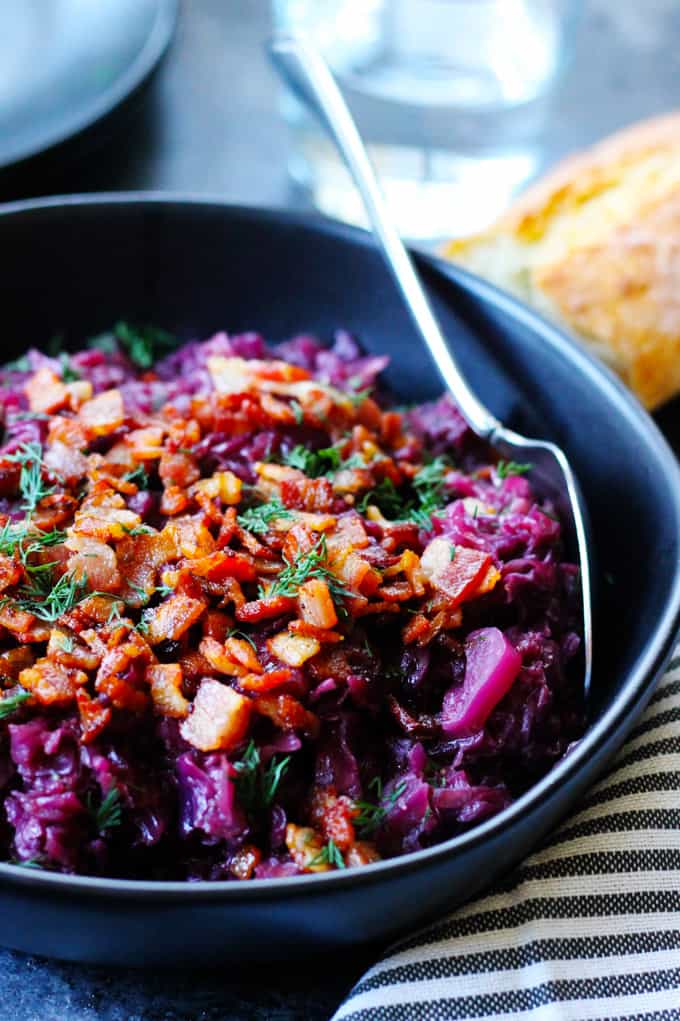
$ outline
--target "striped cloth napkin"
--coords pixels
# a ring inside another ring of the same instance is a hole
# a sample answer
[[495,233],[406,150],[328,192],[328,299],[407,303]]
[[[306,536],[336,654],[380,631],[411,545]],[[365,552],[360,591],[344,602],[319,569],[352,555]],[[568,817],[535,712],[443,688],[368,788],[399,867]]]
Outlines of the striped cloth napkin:
[[517,869],[483,896],[436,924],[395,945],[357,984],[332,1021],[511,1021],[680,1021],[680,645],[646,712],[604,778],[585,797],[574,814]]

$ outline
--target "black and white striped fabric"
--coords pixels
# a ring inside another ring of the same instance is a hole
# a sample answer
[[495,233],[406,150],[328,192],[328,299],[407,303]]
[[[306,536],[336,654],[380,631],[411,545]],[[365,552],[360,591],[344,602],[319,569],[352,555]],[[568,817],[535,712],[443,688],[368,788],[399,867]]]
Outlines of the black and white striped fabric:
[[394,947],[359,982],[332,1021],[574,1021],[680,1021],[680,662],[679,647],[647,710],[603,780],[587,794],[578,809],[542,847],[488,894]]

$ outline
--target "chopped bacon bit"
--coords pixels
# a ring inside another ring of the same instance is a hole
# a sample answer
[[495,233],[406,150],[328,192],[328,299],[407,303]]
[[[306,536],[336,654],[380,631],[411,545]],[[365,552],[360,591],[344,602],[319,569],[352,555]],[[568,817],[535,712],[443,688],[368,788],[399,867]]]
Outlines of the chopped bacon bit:
[[214,671],[230,676],[241,676],[247,672],[247,668],[242,664],[227,654],[224,645],[215,639],[210,637],[206,637],[201,640],[199,647],[199,651]]
[[167,639],[175,640],[181,637],[200,617],[205,609],[205,602],[178,593],[171,596],[158,606],[145,612],[144,620],[147,626],[146,633],[149,643],[153,645]]
[[183,718],[187,716],[189,711],[189,703],[182,693],[182,667],[177,663],[169,663],[165,664],[150,664],[146,670],[146,679],[150,687],[152,700],[156,709],[163,715],[178,718]]
[[501,579],[501,573],[494,565],[490,565],[475,587],[473,592],[470,594],[470,598],[476,598],[491,591]]
[[115,592],[120,589],[121,581],[115,552],[111,547],[101,541],[77,534],[68,538],[65,544],[68,549],[73,551],[68,561],[68,569],[78,581],[87,580],[91,589],[107,592]]
[[209,637],[223,643],[233,623],[233,619],[221,611],[217,610],[207,610],[202,619],[202,629],[204,637]]
[[52,628],[47,648],[47,657],[66,666],[80,669],[84,671],[92,671],[97,669],[101,661],[102,655],[97,653],[89,646],[78,641],[73,633],[69,633],[66,629],[58,628]]
[[239,677],[237,682],[239,687],[244,690],[250,692],[268,692],[274,690],[283,686],[291,681],[293,674],[291,670],[283,668],[281,669],[269,670],[263,673],[248,673]]
[[58,375],[48,368],[40,368],[27,382],[24,388],[31,412],[52,414],[69,406],[69,394],[67,388]]
[[179,551],[176,536],[167,524],[160,533],[152,535],[145,534],[127,538],[117,545],[118,566],[126,586],[124,596],[126,603],[134,607],[144,606],[155,592],[158,572],[165,565],[179,556]]
[[189,560],[185,566],[195,575],[213,581],[221,581],[227,578],[234,578],[240,582],[254,581],[258,576],[251,556],[231,551],[232,550],[222,551],[217,550],[212,553],[197,560]]
[[276,658],[292,667],[299,667],[320,651],[320,644],[316,639],[288,631],[284,631],[267,640],[267,648]]
[[192,711],[180,726],[181,733],[185,740],[201,751],[230,750],[240,743],[246,735],[250,719],[251,703],[249,699],[223,683],[213,679],[207,678],[202,680],[192,706]]
[[134,430],[125,435],[124,441],[130,448],[135,460],[140,461],[152,460],[160,458],[163,452],[162,448],[164,433],[163,428],[156,426],[151,426]]
[[200,478],[200,469],[191,455],[179,452],[175,453],[164,451],[161,456],[158,471],[160,477],[165,486],[175,485],[185,488],[190,486]]
[[192,517],[188,516],[175,519],[167,524],[161,534],[166,533],[181,555],[190,559],[204,556],[212,552],[215,548],[215,541],[200,517]]
[[6,556],[0,556],[0,592],[4,592],[7,589],[19,583],[22,577],[23,571],[20,563],[12,557]]
[[359,813],[351,799],[345,796],[338,796],[333,788],[316,788],[312,794],[311,814],[311,820],[321,831],[327,841],[332,840],[339,850],[346,852],[355,842],[356,838],[353,821]]
[[385,600],[389,602],[398,602],[405,601],[411,598],[414,594],[413,589],[407,580],[400,582],[395,582],[390,585],[383,585],[377,590],[377,594],[381,596]]
[[252,705],[256,711],[272,720],[275,725],[285,730],[301,730],[309,736],[314,737],[318,734],[319,726],[319,721],[317,716],[306,709],[294,696],[287,694],[264,694],[256,697]]
[[81,735],[84,744],[88,744],[100,736],[111,720],[111,709],[98,701],[91,699],[87,692],[81,688],[76,691],[76,698],[81,724]]
[[402,640],[407,645],[416,642],[420,645],[425,645],[430,641],[434,633],[430,620],[424,614],[420,613],[412,616],[402,630]]
[[101,393],[84,403],[79,412],[79,420],[92,436],[105,436],[116,432],[125,421],[125,414],[122,396],[118,389],[112,389]]
[[225,642],[225,654],[233,660],[251,672],[262,673],[264,669],[257,656],[256,652],[251,643],[246,640],[236,637],[228,637]]
[[305,524],[298,522],[288,531],[283,545],[282,552],[283,557],[289,562],[294,562],[297,558],[310,552],[314,547],[318,540],[316,536],[312,534]]
[[32,649],[29,646],[23,645],[0,652],[0,682],[17,681],[21,671],[33,665],[35,657]]
[[332,559],[329,566],[332,572],[342,583],[345,587],[366,596],[373,595],[382,582],[382,576],[362,556],[350,550],[350,553],[339,554]]
[[151,651],[135,631],[129,634],[129,640],[106,651],[95,679],[95,688],[97,692],[108,697],[116,708],[137,712],[143,711],[148,703],[148,695],[140,686],[145,680],[145,670],[152,658]]
[[121,496],[112,492],[106,503],[90,504],[85,500],[81,509],[76,512],[71,533],[93,537],[103,542],[122,539],[141,524],[141,517],[136,513],[127,509]]
[[237,620],[243,623],[256,623],[281,616],[287,613],[294,613],[296,606],[295,599],[285,596],[276,596],[272,597],[265,597],[245,603],[236,609],[235,615]]
[[345,859],[346,867],[351,868],[358,867],[370,864],[382,860],[377,849],[372,843],[365,841],[358,841],[349,848],[346,854]]
[[313,638],[322,644],[335,644],[344,641],[344,636],[338,632],[320,627],[303,620],[294,620],[288,626],[289,631],[298,634]]
[[170,485],[164,491],[161,497],[160,509],[162,514],[169,516],[175,516],[184,513],[188,508],[190,504],[190,500],[187,494],[180,486]]
[[286,844],[292,859],[303,871],[315,873],[331,871],[331,865],[324,861],[322,856],[323,846],[323,840],[319,833],[311,827],[302,827],[289,823],[286,828]]
[[300,614],[303,620],[321,629],[332,629],[337,624],[338,619],[334,604],[326,581],[322,578],[313,578],[301,585],[298,594],[298,604]]
[[200,679],[210,674],[211,670],[211,664],[199,650],[190,650],[182,655],[179,660],[179,664],[182,670],[185,691],[188,685],[196,686]]
[[0,624],[8,630],[18,635],[23,635],[29,632],[36,623],[36,617],[32,614],[17,607],[10,603],[6,603],[0,609]]
[[47,448],[44,455],[44,463],[51,473],[68,485],[75,485],[85,476],[88,470],[88,459],[77,449],[58,440],[54,440]]
[[44,705],[57,705],[62,706],[69,705],[73,700],[79,687],[88,683],[88,677],[85,672],[65,666],[46,657],[37,660],[33,666],[23,670],[19,676],[19,682],[25,690],[29,691],[33,694],[37,701]]
[[245,844],[234,854],[229,865],[230,872],[239,880],[248,880],[253,877],[255,869],[262,859],[261,851],[254,844]]
[[315,513],[329,511],[333,505],[333,487],[330,481],[325,478],[309,479],[304,476],[300,479],[294,478],[283,479],[280,489],[282,503],[288,508]]
[[460,546],[454,547],[448,539],[436,538],[429,543],[421,559],[422,570],[433,585],[448,596],[452,607],[463,601],[474,591],[492,563],[490,554]]
[[197,482],[192,487],[192,493],[201,493],[213,500],[220,499],[225,505],[238,505],[241,499],[242,481],[230,471],[215,472],[211,477]]

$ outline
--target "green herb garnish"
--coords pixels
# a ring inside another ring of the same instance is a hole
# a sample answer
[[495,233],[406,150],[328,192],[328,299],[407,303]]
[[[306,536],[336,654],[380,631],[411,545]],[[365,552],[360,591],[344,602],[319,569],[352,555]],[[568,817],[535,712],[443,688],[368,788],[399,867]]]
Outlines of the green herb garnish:
[[27,372],[30,371],[30,364],[27,356],[21,356],[15,360],[7,362],[3,365],[3,371]]
[[63,575],[53,585],[51,576],[40,574],[32,578],[32,584],[21,588],[17,597],[14,601],[21,608],[48,623],[53,623],[70,610],[82,599],[86,583],[84,578],[79,580],[70,572]]
[[331,596],[335,599],[354,596],[352,592],[343,587],[327,566],[327,549],[325,536],[322,535],[310,551],[300,555],[292,562],[283,557],[285,565],[267,591],[260,585],[259,593],[261,598],[265,596],[271,597],[280,596],[293,597],[297,596],[300,586],[308,580],[316,578],[326,581]]
[[256,649],[256,645],[252,638],[242,630],[232,626],[227,632],[226,638],[239,638],[249,643],[255,651]]
[[58,359],[61,365],[61,377],[63,382],[66,383],[77,381],[81,379],[81,375],[73,367],[71,363],[70,356],[65,352],[59,352]]
[[156,534],[154,529],[147,525],[141,525],[130,528],[123,525],[123,531],[127,534],[132,537],[140,536],[141,535]]
[[130,482],[136,484],[139,489],[149,489],[150,479],[148,474],[143,466],[140,465],[133,470],[123,475],[123,481]]
[[402,495],[388,476],[376,487],[365,494],[357,507],[364,514],[370,504],[376,505],[383,515],[395,521],[410,521],[427,531],[432,529],[432,514],[442,505],[444,478],[451,467],[444,457],[440,456],[421,468],[413,478],[412,485],[415,499]]
[[266,534],[272,521],[278,518],[289,519],[294,515],[285,507],[279,499],[272,499],[271,501],[247,509],[238,515],[238,524],[244,529],[254,534],[261,535]]
[[43,455],[42,446],[37,442],[22,443],[15,454],[8,454],[4,455],[5,460],[21,465],[19,485],[23,500],[22,507],[29,515],[34,512],[41,500],[53,492],[55,488],[46,486],[42,476],[42,463]]
[[308,867],[324,864],[328,864],[339,869],[344,869],[346,866],[341,851],[332,839],[329,839],[321,850],[312,860],[308,862]]
[[98,832],[102,833],[108,830],[112,829],[121,824],[122,818],[122,809],[120,797],[120,790],[116,787],[112,787],[108,792],[99,805],[95,810],[90,799],[89,808],[94,820],[94,824]]
[[111,353],[116,351],[117,347],[122,348],[132,362],[141,369],[150,369],[163,352],[174,349],[177,345],[177,340],[173,335],[161,329],[149,325],[135,326],[120,320],[114,327],[114,331],[92,338],[87,345]]
[[262,766],[259,751],[251,739],[241,759],[231,763],[238,774],[235,782],[239,802],[250,817],[256,819],[272,804],[281,781],[290,764],[290,755],[280,758],[273,756],[265,770]]
[[4,719],[12,714],[27,700],[31,697],[30,693],[25,691],[21,691],[0,699],[0,720]]
[[290,407],[293,413],[297,425],[303,424],[304,420],[304,412],[301,406],[297,400],[292,400],[290,403]]
[[531,470],[533,466],[531,463],[519,463],[512,461],[508,461],[500,460],[496,466],[496,474],[499,479],[505,479],[511,476],[516,476],[525,474]]
[[401,781],[390,793],[387,799],[387,808],[382,804],[383,798],[383,786],[380,777],[375,777],[367,787],[376,791],[376,802],[366,801],[355,801],[353,805],[360,810],[359,815],[355,817],[354,822],[360,837],[368,836],[382,825],[389,811],[403,794],[407,787],[406,781]]

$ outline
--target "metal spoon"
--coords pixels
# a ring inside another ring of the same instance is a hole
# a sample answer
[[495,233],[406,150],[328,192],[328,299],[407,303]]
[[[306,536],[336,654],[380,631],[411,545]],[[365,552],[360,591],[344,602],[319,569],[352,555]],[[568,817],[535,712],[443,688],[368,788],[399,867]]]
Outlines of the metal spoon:
[[338,147],[360,194],[386,261],[411,315],[446,386],[451,392],[470,427],[478,436],[491,443],[505,460],[532,463],[529,477],[536,483],[538,491],[553,502],[560,515],[568,545],[578,555],[582,594],[583,620],[584,686],[586,698],[590,691],[592,668],[592,609],[590,560],[586,511],[580,489],[564,452],[556,444],[527,438],[503,426],[479,400],[469,387],[441,330],[409,256],[389,216],[372,167],[358,130],[333,76],[323,58],[304,38],[292,35],[277,35],[270,44],[269,51],[274,66],[289,86],[319,117]]

